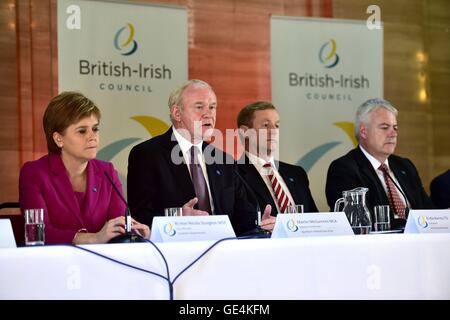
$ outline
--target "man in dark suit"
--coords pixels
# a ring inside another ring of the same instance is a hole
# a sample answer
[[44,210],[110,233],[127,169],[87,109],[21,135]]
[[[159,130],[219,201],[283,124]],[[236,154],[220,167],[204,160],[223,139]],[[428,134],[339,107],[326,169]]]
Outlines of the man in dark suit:
[[435,177],[430,184],[430,196],[432,200],[436,207],[442,209],[446,209],[450,208],[450,170],[447,171]]
[[278,212],[286,212],[289,205],[304,205],[304,212],[318,212],[317,208],[311,194],[307,175],[303,168],[285,163],[277,160],[279,136],[279,115],[274,105],[269,102],[261,101],[247,105],[238,113],[237,123],[246,151],[238,161],[238,168],[239,172],[253,190],[254,197],[256,197],[259,205],[271,204],[272,210],[271,215],[276,216]]
[[408,214],[408,208],[417,209],[433,208],[433,204],[424,190],[420,177],[413,163],[408,159],[393,155],[397,142],[397,117],[398,111],[387,101],[383,99],[370,99],[362,104],[357,110],[355,122],[355,133],[360,145],[339,159],[333,160],[328,170],[326,185],[326,195],[329,206],[333,210],[335,201],[342,196],[343,191],[353,189],[357,187],[365,187],[369,189],[366,200],[367,207],[372,214],[372,224],[373,222],[373,207],[377,205],[390,205],[391,228],[403,228]]
[[[237,173],[234,159],[205,142],[212,136],[216,119],[217,100],[214,91],[207,83],[200,80],[191,80],[174,90],[169,98],[170,117],[173,125],[167,132],[133,147],[129,155],[127,184],[129,205],[132,215],[150,226],[154,216],[164,215],[164,209],[171,207],[183,207],[183,215],[228,214],[236,234],[240,235],[256,227],[257,218],[255,209],[247,199],[246,191]],[[275,222],[270,215],[271,207],[267,205],[261,227],[271,230]]]

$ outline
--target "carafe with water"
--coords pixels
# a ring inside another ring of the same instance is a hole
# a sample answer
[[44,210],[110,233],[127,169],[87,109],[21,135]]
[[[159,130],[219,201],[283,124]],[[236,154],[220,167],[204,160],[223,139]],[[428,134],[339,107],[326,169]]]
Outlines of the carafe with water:
[[342,203],[344,204],[343,211],[344,211],[351,226],[353,230],[354,234],[366,234],[370,233],[371,229],[371,220],[370,213],[366,205],[365,198],[366,194],[369,189],[363,187],[359,187],[352,190],[343,191],[343,197],[338,199],[335,204],[334,211],[336,212],[340,211],[339,208]]

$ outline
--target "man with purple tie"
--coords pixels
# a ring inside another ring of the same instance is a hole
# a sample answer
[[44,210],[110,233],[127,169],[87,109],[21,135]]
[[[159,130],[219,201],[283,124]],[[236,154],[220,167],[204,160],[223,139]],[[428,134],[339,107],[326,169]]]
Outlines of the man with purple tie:
[[[246,191],[236,172],[236,165],[231,157],[207,143],[213,132],[216,120],[217,98],[210,85],[200,80],[190,80],[171,93],[168,104],[172,126],[166,133],[148,140],[134,147],[130,152],[128,164],[128,178],[127,182],[129,203],[132,215],[150,226],[154,216],[163,215],[165,208],[182,207],[184,215],[228,214],[237,236],[256,227],[256,209],[247,199]],[[265,211],[261,227],[271,229],[275,220],[270,217],[270,205]]]

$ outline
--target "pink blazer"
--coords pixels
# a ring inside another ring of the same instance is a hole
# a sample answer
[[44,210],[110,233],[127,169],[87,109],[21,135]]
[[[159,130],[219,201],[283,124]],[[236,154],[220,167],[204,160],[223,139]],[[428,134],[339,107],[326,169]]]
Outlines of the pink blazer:
[[63,163],[59,154],[49,154],[37,160],[25,163],[20,171],[19,186],[19,200],[22,211],[27,208],[44,208],[45,224],[45,244],[71,243],[77,231],[84,228],[91,232],[98,232],[108,220],[124,214],[126,207],[114,190],[103,172],[107,172],[114,182],[118,189],[122,192],[122,187],[116,171],[111,163],[99,160],[90,160],[87,166],[87,185],[85,193],[83,209],[79,204]]

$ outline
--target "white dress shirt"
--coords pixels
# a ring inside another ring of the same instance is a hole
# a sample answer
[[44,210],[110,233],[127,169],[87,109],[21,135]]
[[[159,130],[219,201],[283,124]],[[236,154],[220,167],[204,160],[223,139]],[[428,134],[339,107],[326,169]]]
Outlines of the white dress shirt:
[[[369,160],[373,167],[379,179],[383,186],[387,196],[388,195],[389,195],[388,189],[384,178],[383,173],[380,169],[379,171],[378,169],[382,163],[379,161],[370,154],[360,145],[359,146],[359,147],[368,160]],[[405,203],[405,200],[401,193],[405,194],[401,188],[400,184],[397,180],[394,174],[390,168],[388,161],[388,158],[384,163],[387,167],[389,171],[389,174],[395,182],[398,187],[402,191],[398,191],[400,200],[402,201],[404,205],[408,207],[408,204]]]
[[201,141],[197,144],[193,144],[182,136],[173,126],[174,135],[179,145],[181,150],[190,175],[191,175],[190,168],[191,159],[190,150],[192,146],[197,147],[199,152],[197,153],[198,157],[197,161],[200,165],[205,178],[209,196],[211,210],[213,215],[214,210],[214,206],[211,193],[209,181],[204,158],[203,153],[202,145],[204,141]]
[[265,183],[267,188],[268,189],[277,208],[277,211],[280,212],[280,210],[278,202],[272,187],[272,184],[270,180],[268,175],[269,173],[268,169],[263,167],[267,162],[271,163],[273,170],[273,172],[276,177],[282,188],[285,192],[289,200],[289,203],[294,204],[293,198],[290,193],[289,189],[281,176],[278,171],[278,169],[275,165],[274,159],[272,158],[268,161],[265,160],[258,157],[253,154],[246,151],[246,154],[252,164],[253,164]]

